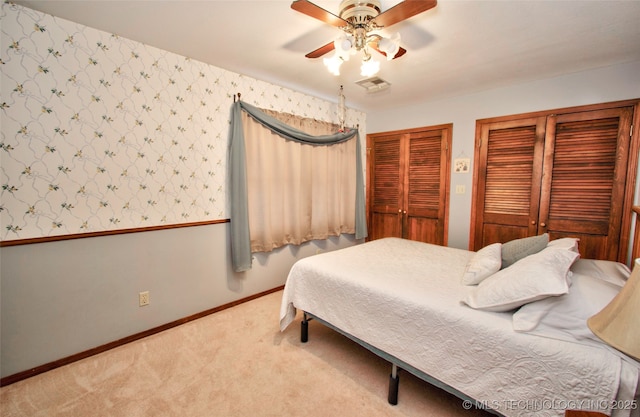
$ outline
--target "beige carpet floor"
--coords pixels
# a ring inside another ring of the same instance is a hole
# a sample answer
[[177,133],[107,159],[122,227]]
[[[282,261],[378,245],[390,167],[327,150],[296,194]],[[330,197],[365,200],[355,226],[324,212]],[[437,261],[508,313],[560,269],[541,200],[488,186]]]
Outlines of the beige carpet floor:
[[0,414],[4,417],[33,416],[193,416],[240,417],[279,416],[484,416],[489,414],[475,410],[463,410],[462,401],[406,373],[401,373],[399,404],[391,407],[386,401],[390,365],[357,344],[316,322],[311,322],[309,327],[310,341],[304,345],[300,341],[299,320],[283,332],[279,332],[278,317],[281,295],[279,291],[183,325],[5,387],[0,389]]

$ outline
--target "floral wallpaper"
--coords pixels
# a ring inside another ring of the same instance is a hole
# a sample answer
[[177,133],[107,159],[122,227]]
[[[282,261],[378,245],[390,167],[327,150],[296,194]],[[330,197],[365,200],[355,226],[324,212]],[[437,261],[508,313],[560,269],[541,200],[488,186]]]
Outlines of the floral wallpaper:
[[[227,154],[230,108],[235,94],[242,93],[242,99],[256,106],[337,123],[337,104],[329,102],[238,74],[114,35],[38,12],[4,1],[0,17],[1,76],[0,201],[1,241],[195,222],[227,218]],[[364,140],[365,114],[348,110],[347,125],[359,125]]]

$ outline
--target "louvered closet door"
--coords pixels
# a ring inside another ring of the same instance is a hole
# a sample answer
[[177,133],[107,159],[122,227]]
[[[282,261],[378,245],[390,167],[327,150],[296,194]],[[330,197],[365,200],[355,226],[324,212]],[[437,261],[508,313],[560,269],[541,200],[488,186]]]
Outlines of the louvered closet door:
[[442,202],[447,200],[447,187],[448,182],[447,171],[441,168],[447,165],[448,156],[447,147],[447,132],[442,130],[427,131],[411,133],[408,138],[408,162],[405,166],[405,192],[403,205],[404,235],[408,239],[444,245],[445,234],[444,207]]
[[448,192],[450,161],[451,124],[437,126],[368,135],[368,168],[369,180],[367,184],[369,215],[369,239],[377,239],[385,237],[398,237],[443,245],[447,244]]
[[626,185],[630,142],[630,128],[633,108],[615,108],[604,110],[549,116],[546,131],[544,169],[551,174],[543,179],[539,232],[549,232],[551,239],[566,236],[580,237],[579,245],[582,257],[588,258],[618,260],[621,225],[623,216],[622,211]]
[[540,187],[544,149],[544,139],[545,117],[536,117],[483,124],[480,129],[479,146],[477,153],[475,209],[473,248],[477,250],[491,243],[507,241],[536,234],[539,211]]
[[378,136],[369,143],[369,156],[370,160],[369,167],[369,180],[371,189],[369,207],[370,205],[369,239],[376,239],[384,237],[402,237],[402,204],[404,189],[403,167],[401,167],[401,153],[402,135],[391,135],[387,136]]

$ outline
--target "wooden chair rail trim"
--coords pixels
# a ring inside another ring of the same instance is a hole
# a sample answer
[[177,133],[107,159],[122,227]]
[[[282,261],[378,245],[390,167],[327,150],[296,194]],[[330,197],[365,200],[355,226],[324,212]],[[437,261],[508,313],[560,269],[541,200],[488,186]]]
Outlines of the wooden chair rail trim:
[[45,237],[22,239],[3,241],[0,242],[0,247],[13,246],[60,241],[85,238],[116,235],[134,233],[173,229],[226,223],[230,222],[230,219],[218,219],[220,220],[215,220],[196,222],[158,226],[123,229],[104,231],[73,234]]

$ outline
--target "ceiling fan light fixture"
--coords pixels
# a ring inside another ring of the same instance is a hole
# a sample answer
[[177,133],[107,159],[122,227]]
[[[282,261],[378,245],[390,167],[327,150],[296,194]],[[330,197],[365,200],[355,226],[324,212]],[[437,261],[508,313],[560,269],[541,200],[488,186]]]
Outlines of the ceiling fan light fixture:
[[344,57],[344,56],[348,57],[344,60],[347,60],[349,55],[353,52],[351,50],[353,45],[352,36],[348,36],[344,34],[338,38],[334,42],[334,46],[337,53]]
[[403,56],[407,51],[400,46],[400,35],[396,33],[388,39],[374,32],[403,21],[437,6],[437,0],[419,0],[412,1],[404,0],[383,12],[381,8],[381,0],[342,0],[340,4],[340,11],[338,16],[307,0],[294,0],[291,4],[292,9],[341,29],[344,33],[338,38],[306,54],[306,58],[318,58],[330,52],[335,51],[334,57],[324,59],[324,63],[332,74],[339,75],[339,68],[343,61],[347,61],[351,56],[363,50],[364,56],[361,68],[361,74],[366,77],[371,77],[379,71],[380,63],[372,59],[367,49],[371,48],[386,56],[388,61]]
[[375,60],[369,55],[363,59],[361,67],[361,75],[365,77],[370,77],[378,73],[380,68],[380,62]]
[[336,76],[340,75],[340,67],[344,60],[341,55],[336,52],[336,53],[329,58],[324,58],[323,61],[324,64],[327,68],[330,73]]
[[359,0],[344,0],[339,4],[340,12],[339,17],[356,25],[367,25],[371,19],[379,15],[381,11],[381,2],[378,0],[369,0],[365,1]]
[[387,38],[381,37],[378,43],[378,47],[380,51],[384,52],[388,61],[392,60],[396,55],[399,51],[400,47],[400,33],[395,33],[391,38]]

